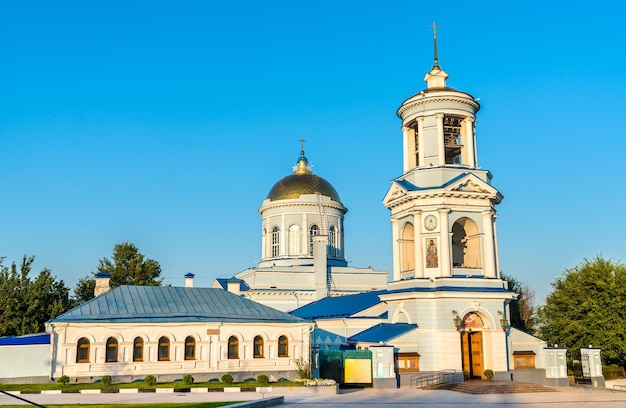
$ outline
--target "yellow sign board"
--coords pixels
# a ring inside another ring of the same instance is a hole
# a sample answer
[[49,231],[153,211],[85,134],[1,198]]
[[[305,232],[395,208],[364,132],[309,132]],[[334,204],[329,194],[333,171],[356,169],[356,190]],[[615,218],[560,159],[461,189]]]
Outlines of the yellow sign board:
[[372,383],[372,374],[371,359],[344,359],[344,383]]

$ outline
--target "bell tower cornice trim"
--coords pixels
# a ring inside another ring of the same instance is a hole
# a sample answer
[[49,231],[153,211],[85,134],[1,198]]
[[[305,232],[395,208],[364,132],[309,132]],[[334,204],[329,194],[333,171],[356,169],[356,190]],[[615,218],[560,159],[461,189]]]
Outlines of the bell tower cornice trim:
[[469,95],[465,97],[461,96],[426,97],[404,103],[398,110],[397,115],[401,118],[403,118],[403,114],[408,111],[421,106],[440,103],[447,103],[452,102],[467,105],[472,107],[476,111],[480,110],[480,105]]

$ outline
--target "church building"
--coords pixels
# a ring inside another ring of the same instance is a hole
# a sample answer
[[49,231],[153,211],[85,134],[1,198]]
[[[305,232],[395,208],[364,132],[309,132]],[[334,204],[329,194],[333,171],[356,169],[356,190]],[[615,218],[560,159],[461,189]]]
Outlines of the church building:
[[261,242],[262,249],[261,260],[258,266],[244,270],[230,279],[217,279],[213,286],[243,294],[248,298],[283,311],[290,311],[326,297],[354,294],[387,288],[388,271],[348,266],[345,258],[344,217],[348,210],[343,204],[335,188],[325,179],[313,173],[304,152],[304,145],[292,173],[276,182],[270,190],[260,209],[262,228]]
[[491,172],[479,168],[476,139],[476,115],[481,106],[474,96],[447,86],[447,73],[439,66],[435,36],[434,65],[425,76],[426,88],[403,101],[396,113],[402,121],[403,174],[393,180],[382,202],[391,212],[393,259],[392,278],[385,290],[340,298],[326,298],[295,310],[292,314],[315,322],[313,346],[321,350],[350,347],[366,348],[383,342],[396,347],[396,367],[399,372],[454,370],[467,372],[471,378],[482,378],[487,368],[509,380],[509,371],[518,368],[540,368],[544,366],[543,351],[546,342],[510,327],[509,304],[517,296],[500,277],[496,222],[496,207],[504,198],[493,185]]

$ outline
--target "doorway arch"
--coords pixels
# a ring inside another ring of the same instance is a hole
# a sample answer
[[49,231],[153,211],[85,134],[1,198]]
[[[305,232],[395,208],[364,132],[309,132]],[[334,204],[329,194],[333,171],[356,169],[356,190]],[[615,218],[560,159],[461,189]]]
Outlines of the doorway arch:
[[469,373],[470,379],[482,378],[484,370],[484,347],[483,328],[485,328],[485,319],[479,314],[474,312],[470,312],[463,318],[460,335],[461,339],[462,363],[462,370]]

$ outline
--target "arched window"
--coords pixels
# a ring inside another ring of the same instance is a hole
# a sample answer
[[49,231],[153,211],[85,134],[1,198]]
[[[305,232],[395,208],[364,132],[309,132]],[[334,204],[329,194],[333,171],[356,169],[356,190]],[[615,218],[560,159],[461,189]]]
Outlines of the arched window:
[[481,268],[480,232],[475,222],[468,218],[461,218],[454,223],[452,229],[452,245],[453,267],[462,268]]
[[143,360],[143,354],[144,342],[142,338],[137,336],[134,340],[133,345],[133,361],[136,362],[142,362]]
[[283,335],[279,337],[278,342],[278,357],[287,357],[288,355],[288,340],[286,336]]
[[105,361],[108,362],[117,362],[118,358],[118,342],[115,338],[111,337],[110,336],[107,340],[106,345]]
[[289,227],[289,246],[288,244],[289,255],[300,255],[300,229],[299,225],[295,224]]
[[256,336],[254,339],[253,357],[256,358],[263,358],[264,356],[264,352],[263,348],[264,344],[263,338],[260,336]]
[[337,249],[337,235],[336,237],[337,230],[335,226],[331,225],[329,229],[329,255],[332,257],[336,257],[338,252]]
[[237,359],[239,358],[238,351],[239,342],[236,336],[230,336],[228,340],[228,359]]
[[410,223],[406,223],[402,230],[401,238],[399,239],[401,254],[401,272],[411,271],[415,271],[415,254],[414,231],[414,226]]
[[169,361],[170,359],[170,339],[164,336],[159,339],[158,350],[158,360],[161,361]]
[[313,256],[313,237],[319,235],[320,231],[319,227],[315,224],[314,224],[310,226],[309,231],[309,254]]
[[276,225],[272,230],[272,257],[278,257],[280,253],[280,230]]
[[77,347],[76,362],[79,363],[85,363],[89,362],[90,348],[90,343],[88,339],[83,337],[78,340]]
[[187,336],[185,340],[185,360],[195,360],[195,356],[196,342],[194,337],[190,336]]

